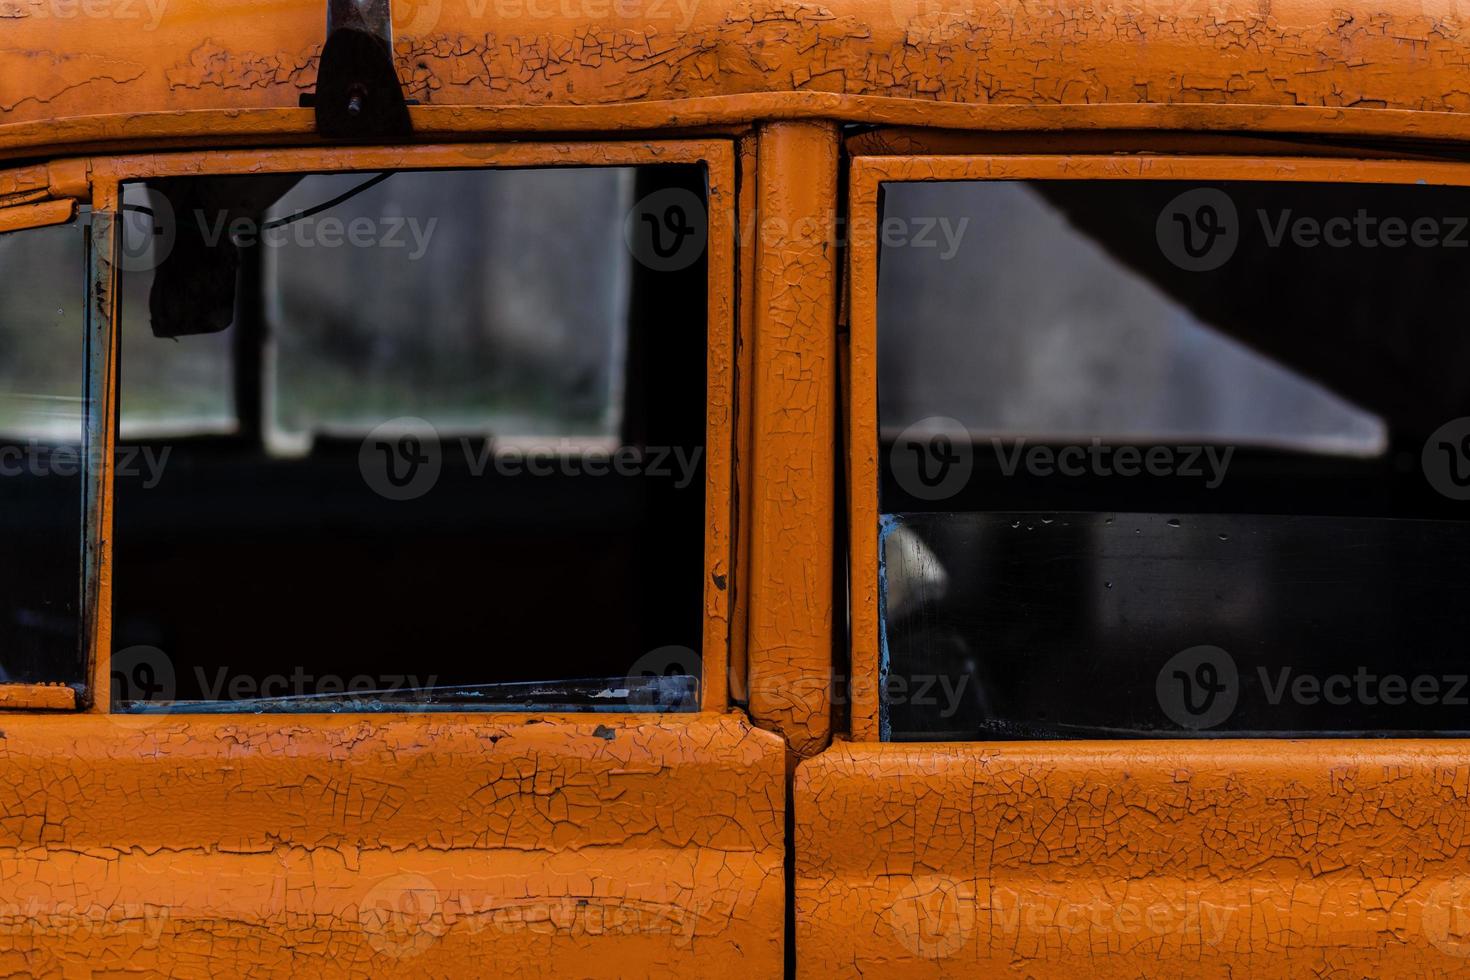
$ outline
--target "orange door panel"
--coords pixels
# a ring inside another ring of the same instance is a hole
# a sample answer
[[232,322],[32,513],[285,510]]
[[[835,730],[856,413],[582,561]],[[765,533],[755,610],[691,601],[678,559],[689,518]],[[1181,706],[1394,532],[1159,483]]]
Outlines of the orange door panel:
[[691,974],[779,975],[783,962],[785,765],[782,743],[733,715],[697,714],[671,722],[664,716],[296,716],[181,718],[95,715],[9,718],[0,747],[0,971],[12,975],[286,975],[365,976]]
[[[785,742],[730,710],[727,686],[734,375],[735,187],[733,142],[704,140],[630,143],[460,145],[167,154],[94,160],[0,179],[0,209],[23,228],[70,218],[76,202],[43,200],[52,185],[93,203],[94,428],[88,505],[90,674],[81,699],[71,686],[8,685],[1,692],[0,753],[0,973],[13,975],[334,976],[705,975],[780,976],[785,964],[787,768]],[[708,389],[703,588],[702,695],[699,712],[621,713],[127,714],[112,703],[112,439],[116,434],[117,262],[120,182],[153,176],[312,170],[638,165],[703,162],[708,174]],[[44,714],[39,708],[78,709],[84,713]]]
[[794,936],[797,976],[930,977],[1445,977],[1470,975],[1470,863],[1466,860],[1470,753],[1459,739],[1189,739],[1148,741],[886,742],[880,694],[889,656],[881,623],[879,486],[882,467],[878,409],[878,247],[881,186],[894,181],[1049,179],[1116,181],[1140,178],[1465,183],[1470,177],[1458,164],[1360,161],[1036,155],[882,155],[855,150],[850,182],[848,479],[852,672],[849,737],[797,765],[793,782]]
[[1470,771],[1464,750],[1453,742],[1222,741],[1203,745],[1160,742],[909,745],[843,742],[798,767],[793,795],[797,964],[799,976],[932,977],[1451,977],[1470,972],[1470,868],[1463,853]]

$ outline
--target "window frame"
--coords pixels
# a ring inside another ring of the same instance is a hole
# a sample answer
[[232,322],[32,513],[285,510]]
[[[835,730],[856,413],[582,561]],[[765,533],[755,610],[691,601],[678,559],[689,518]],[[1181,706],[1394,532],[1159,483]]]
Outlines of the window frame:
[[879,583],[880,515],[880,439],[878,409],[877,320],[878,258],[881,230],[879,199],[884,183],[947,181],[1052,180],[1246,181],[1470,186],[1470,165],[1442,161],[1373,160],[1235,155],[1188,155],[1170,156],[1038,153],[941,155],[934,153],[909,156],[857,155],[850,158],[847,220],[851,231],[848,255],[849,345],[846,362],[848,385],[847,441],[848,559],[850,606],[850,735],[854,742],[881,742],[881,689],[885,675]]
[[[98,399],[89,400],[88,437],[95,435],[94,469],[95,508],[89,507],[87,526],[88,555],[84,634],[87,645],[87,688],[82,704],[89,713],[111,714],[111,625],[114,450],[120,393],[116,369],[119,355],[118,272],[113,256],[120,253],[121,222],[116,221],[124,182],[162,177],[332,171],[443,170],[702,164],[707,168],[708,252],[706,374],[705,517],[700,712],[723,712],[729,707],[730,595],[726,587],[733,562],[734,439],[732,395],[735,389],[735,146],[728,138],[626,142],[529,143],[477,143],[358,147],[318,147],[272,150],[225,150],[115,156],[91,160],[95,267],[88,309],[97,316],[96,343],[89,352],[89,376],[97,383]],[[474,714],[499,715],[524,713],[491,709]]]

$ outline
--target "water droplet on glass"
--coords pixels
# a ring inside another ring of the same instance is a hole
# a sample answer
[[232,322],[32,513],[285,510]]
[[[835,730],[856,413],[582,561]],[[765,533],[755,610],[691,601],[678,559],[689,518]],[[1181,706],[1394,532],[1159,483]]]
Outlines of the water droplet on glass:
[[1175,518],[1176,519],[1170,519],[1167,523],[1169,527],[1173,528],[1177,528],[1181,526],[1181,523],[1179,519]]

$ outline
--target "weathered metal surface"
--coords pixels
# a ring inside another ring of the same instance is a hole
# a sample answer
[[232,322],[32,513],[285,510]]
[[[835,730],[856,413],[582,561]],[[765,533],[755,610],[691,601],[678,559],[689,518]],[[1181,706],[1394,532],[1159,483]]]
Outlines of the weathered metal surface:
[[797,755],[810,755],[824,747],[831,734],[835,450],[836,308],[836,214],[837,133],[834,126],[792,122],[762,128],[759,145],[760,204],[756,262],[752,456],[749,554],[751,583],[747,633],[749,710],[754,721],[784,735]]
[[0,209],[0,234],[18,230],[65,223],[74,217],[76,209],[76,202],[69,199],[61,200],[44,200],[29,204],[23,204]]
[[732,715],[698,714],[671,725],[659,717],[402,718],[331,716],[251,718],[33,717],[5,726],[0,749],[0,971],[10,975],[121,973],[183,975],[435,976],[780,974],[783,955],[785,765],[781,741]]
[[17,710],[74,710],[77,706],[77,697],[74,688],[60,684],[8,684],[0,684],[0,709]]
[[[512,0],[424,0],[394,5],[395,60],[420,134],[500,129],[608,129],[710,124],[766,117],[815,117],[931,125],[1043,128],[1097,126],[1266,128],[1408,135],[1470,135],[1465,10],[1452,4],[1418,5],[1389,0],[1348,9],[1318,0],[1273,4],[1109,1],[1102,4],[1040,5],[974,0],[850,0],[839,5],[761,0],[594,0],[558,5]],[[222,7],[195,0],[2,0],[0,21],[0,152],[83,141],[310,135],[312,112],[297,108],[300,94],[313,89],[322,40],[322,4],[313,0],[256,0]]]
[[805,977],[1128,977],[1464,976],[1470,960],[1470,844],[1466,831],[1470,768],[1457,742],[1232,742],[1203,745],[1074,742],[1019,745],[889,745],[841,743],[798,767],[793,795],[797,973]]

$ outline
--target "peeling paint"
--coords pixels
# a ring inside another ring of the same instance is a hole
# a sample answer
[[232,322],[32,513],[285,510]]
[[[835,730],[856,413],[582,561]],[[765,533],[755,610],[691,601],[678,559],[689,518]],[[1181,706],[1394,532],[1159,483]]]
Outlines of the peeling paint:
[[608,740],[591,720],[550,715],[538,725],[479,717],[405,721],[370,718],[131,720],[123,726],[103,716],[34,717],[8,727],[0,752],[0,971],[8,975],[125,971],[186,975],[290,973],[329,976],[606,974],[624,969],[638,974],[779,976],[783,956],[785,764],[781,741],[732,715],[703,714],[674,727],[655,717],[631,718]]
[[142,63],[111,57],[105,53],[33,51],[35,50],[0,49],[0,80],[15,79],[19,84],[0,86],[0,110],[10,114],[31,104],[44,115],[44,108],[69,96],[83,99],[96,96],[96,90],[136,81],[144,76],[147,68]]
[[[802,95],[864,100],[862,112],[874,121],[915,123],[941,107],[1270,107],[1470,114],[1470,33],[1457,6],[1428,8],[1387,0],[1375,7],[1341,8],[1318,0],[1271,6],[1222,0],[1121,0],[1061,6],[988,0],[850,0],[839,5],[789,0],[722,0],[689,4],[607,4],[608,10],[487,2],[420,5],[399,31],[394,55],[408,94],[426,107],[587,107],[774,96],[791,111]],[[154,23],[116,16],[117,4],[97,3],[97,16],[35,16],[43,7],[4,0],[10,26],[0,57],[0,100],[8,125],[108,113],[288,109],[313,85],[324,30],[320,5],[310,0],[248,0],[225,9],[196,0],[169,0]]]
[[840,743],[798,767],[793,793],[797,976],[934,977],[1234,977],[1343,976],[1452,977],[1470,971],[1470,940],[1463,927],[1470,909],[1470,771],[1461,748],[1442,742],[1238,742],[1172,745],[1122,742],[910,746]]
[[838,152],[836,128],[828,123],[776,123],[760,129],[758,176],[762,190],[756,260],[752,426],[752,483],[749,542],[751,592],[747,626],[749,709],[756,723],[782,734],[799,757],[814,754],[824,748],[831,736],[836,381],[836,297],[835,210]]

